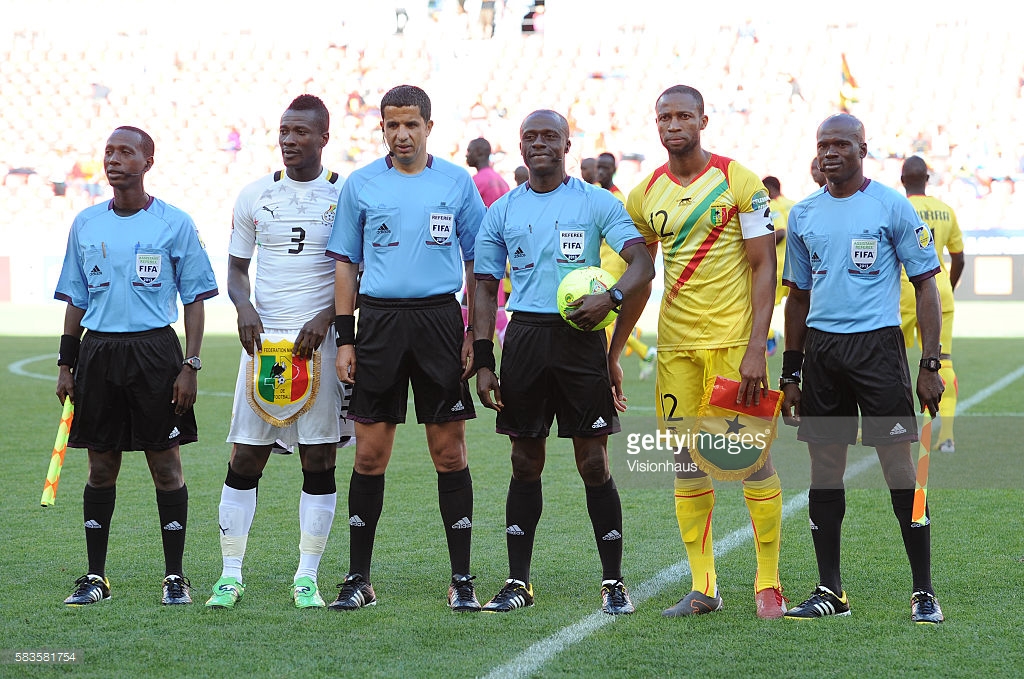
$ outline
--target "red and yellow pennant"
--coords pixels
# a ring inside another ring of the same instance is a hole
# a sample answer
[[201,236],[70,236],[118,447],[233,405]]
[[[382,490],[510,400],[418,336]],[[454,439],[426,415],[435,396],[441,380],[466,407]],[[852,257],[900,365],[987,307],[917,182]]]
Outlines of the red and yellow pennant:
[[691,437],[690,454],[697,466],[717,480],[742,480],[764,465],[777,434],[777,422],[782,402],[781,392],[771,390],[761,395],[758,405],[736,403],[740,382],[715,375],[708,381]]

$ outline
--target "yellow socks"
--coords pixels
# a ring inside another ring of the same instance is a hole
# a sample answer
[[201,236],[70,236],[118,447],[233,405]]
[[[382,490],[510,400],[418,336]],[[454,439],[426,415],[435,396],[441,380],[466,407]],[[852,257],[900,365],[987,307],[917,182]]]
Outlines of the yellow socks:
[[715,500],[711,477],[705,476],[700,478],[686,479],[675,479],[675,502],[676,514],[682,540],[687,553],[692,575],[693,590],[699,591],[708,596],[714,596],[717,580],[714,563],[711,517]]
[[952,359],[941,359],[941,367],[938,373],[946,386],[939,404],[940,428],[938,439],[939,443],[953,440],[953,424],[958,398],[958,385]]
[[754,592],[769,588],[781,588],[778,571],[781,542],[782,494],[780,479],[776,473],[762,481],[744,481],[743,485],[745,502],[751,517],[758,566]]

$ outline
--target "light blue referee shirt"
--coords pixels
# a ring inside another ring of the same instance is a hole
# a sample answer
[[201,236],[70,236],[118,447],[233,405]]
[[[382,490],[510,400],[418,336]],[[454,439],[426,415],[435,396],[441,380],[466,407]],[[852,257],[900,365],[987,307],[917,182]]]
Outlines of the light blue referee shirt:
[[474,245],[479,226],[486,209],[469,173],[452,163],[428,155],[427,167],[418,175],[406,175],[394,168],[390,157],[381,158],[354,172],[343,186],[326,254],[339,261],[364,264],[359,293],[381,298],[421,298],[441,294],[456,294],[463,286],[463,261],[474,261]]
[[620,200],[611,193],[573,177],[568,177],[556,190],[538,194],[530,189],[528,183],[517,187],[497,200],[488,210],[476,242],[475,277],[499,281],[505,274],[506,261],[510,262],[512,290],[507,306],[508,310],[542,313],[558,313],[556,294],[561,279],[572,270],[589,266],[600,266],[600,248],[603,237],[617,253],[631,245],[644,242]]
[[824,187],[794,205],[789,214],[786,257],[783,275],[784,285],[811,292],[807,326],[831,333],[855,333],[900,326],[900,268],[905,267],[912,282],[933,276],[940,270],[930,230],[921,220],[911,203],[899,192],[866,178],[860,189],[850,197],[836,199]]
[[86,310],[81,325],[87,329],[102,332],[139,332],[168,326],[178,319],[177,296],[184,305],[218,295],[217,283],[207,254],[192,220],[188,214],[152,196],[145,208],[128,217],[118,216],[113,209],[113,200],[82,210],[72,224],[63,266],[54,297]]

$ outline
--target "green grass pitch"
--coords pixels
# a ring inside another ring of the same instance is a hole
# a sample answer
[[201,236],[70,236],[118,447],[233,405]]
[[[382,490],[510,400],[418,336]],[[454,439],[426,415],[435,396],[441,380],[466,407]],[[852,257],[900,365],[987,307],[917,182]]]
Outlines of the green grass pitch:
[[[244,569],[247,592],[234,611],[207,611],[202,605],[221,570],[216,511],[230,447],[225,443],[239,346],[233,336],[206,337],[197,409],[201,442],[182,448],[191,501],[185,565],[196,603],[188,608],[159,605],[163,564],[153,486],[141,453],[126,455],[120,478],[107,567],[113,600],[72,610],[60,603],[86,568],[81,503],[86,467],[84,451],[69,450],[54,507],[40,508],[39,500],[61,409],[54,394],[56,338],[0,338],[3,357],[0,520],[0,676],[169,677],[472,676],[544,676],[687,677],[1008,676],[1024,672],[1021,612],[1024,581],[1024,471],[1019,459],[1024,422],[1023,378],[975,402],[957,421],[957,454],[932,456],[933,577],[948,622],[934,629],[909,623],[909,569],[877,463],[850,481],[843,547],[844,582],[854,613],[850,618],[813,622],[759,621],[754,614],[752,585],[755,563],[750,538],[728,537],[750,524],[738,484],[716,483],[715,538],[736,544],[716,560],[725,611],[697,619],[662,619],[659,613],[689,590],[689,575],[661,587],[650,580],[685,557],[675,522],[669,477],[641,478],[626,469],[625,441],[612,439],[611,453],[625,513],[625,580],[640,601],[636,615],[606,621],[598,614],[600,570],[582,488],[567,442],[551,438],[544,480],[544,506],[534,558],[535,607],[505,615],[454,615],[445,608],[448,567],[433,471],[420,425],[400,426],[374,556],[373,579],[380,605],[352,613],[294,609],[289,587],[297,563],[299,470],[298,456],[273,456],[263,477]],[[473,569],[481,601],[496,593],[507,575],[503,507],[509,475],[508,440],[493,433],[493,414],[485,410],[467,427],[475,494]],[[782,579],[788,597],[799,602],[815,585],[816,570],[804,506],[797,502],[808,479],[806,450],[784,426],[774,452],[788,501],[798,503],[783,525]],[[962,403],[1024,365],[1024,339],[962,339],[955,348]],[[353,454],[348,449],[338,459],[339,511],[321,568],[320,589],[331,600],[348,565],[346,495]],[[653,425],[653,383],[637,381],[637,359],[624,357],[632,427]],[[10,665],[14,651],[78,649],[80,663],[62,668]],[[850,464],[874,451],[854,446]],[[771,360],[772,374],[778,375],[779,356]]]

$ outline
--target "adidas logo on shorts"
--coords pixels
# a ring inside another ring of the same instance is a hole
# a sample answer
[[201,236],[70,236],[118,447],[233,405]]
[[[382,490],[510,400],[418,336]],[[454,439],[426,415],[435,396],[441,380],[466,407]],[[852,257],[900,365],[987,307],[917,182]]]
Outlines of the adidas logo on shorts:
[[460,400],[451,408],[451,412],[460,412],[465,410],[465,408],[462,401]]
[[906,433],[907,431],[901,424],[897,422],[895,426],[890,430],[890,436],[894,436]]
[[349,525],[355,527],[363,527],[367,524],[357,515],[354,515],[349,518]]
[[180,433],[179,429],[175,426],[172,430],[168,436],[168,439],[174,438],[180,435]]
[[468,529],[472,527],[472,521],[467,517],[463,517],[458,521],[452,525],[452,529],[459,530],[464,529]]
[[595,429],[602,428],[607,426],[607,422],[603,418],[599,416],[599,418],[592,424],[592,428]]
[[525,531],[524,531],[517,525],[513,524],[513,525],[506,527],[506,534],[517,536],[521,536],[525,535]]

